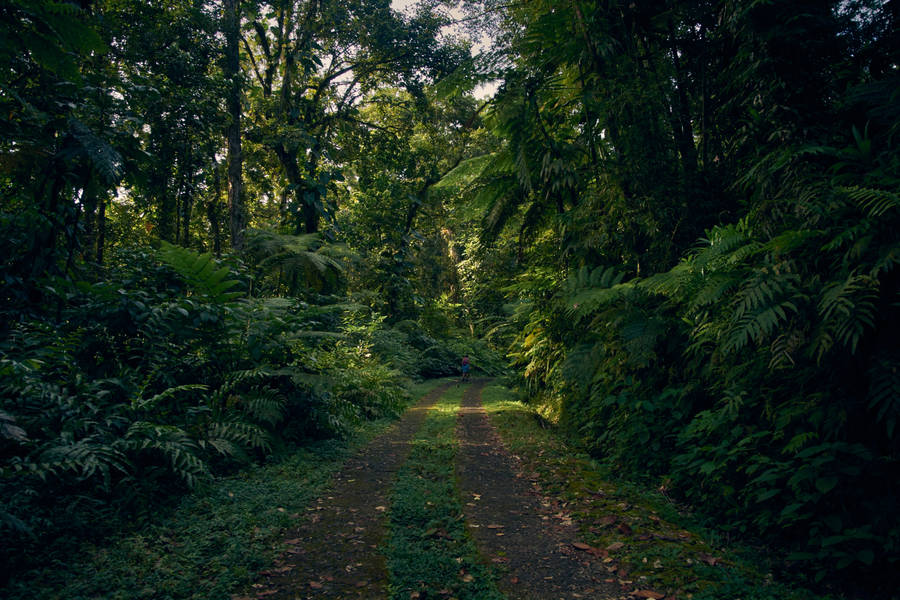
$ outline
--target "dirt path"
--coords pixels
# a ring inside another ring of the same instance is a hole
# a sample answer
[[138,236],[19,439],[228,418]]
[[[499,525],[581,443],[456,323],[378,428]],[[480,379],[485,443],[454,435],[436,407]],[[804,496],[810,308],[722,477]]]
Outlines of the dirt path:
[[481,405],[480,395],[485,381],[473,382],[464,395],[458,421],[459,450],[457,472],[470,532],[486,560],[506,567],[498,586],[509,598],[543,600],[578,598],[609,599],[622,597],[619,588],[602,580],[609,576],[598,559],[572,545],[577,540],[575,527],[569,522],[550,515],[529,482],[522,477],[516,461],[504,447]]
[[[544,600],[587,598],[609,600],[622,597],[619,588],[602,581],[609,576],[599,558],[576,548],[577,534],[571,522],[550,513],[547,503],[521,473],[520,465],[504,446],[481,405],[481,390],[489,380],[476,380],[466,386],[457,420],[458,451],[456,473],[468,528],[484,561],[500,573],[498,587],[509,599]],[[388,575],[382,545],[385,538],[390,499],[396,473],[410,455],[411,443],[430,409],[452,384],[447,383],[429,392],[415,407],[407,411],[398,423],[359,452],[334,477],[327,491],[309,508],[300,526],[286,535],[287,552],[254,584],[250,596],[235,596],[233,600],[331,598],[377,600],[388,598]]]
[[331,486],[315,504],[307,509],[308,517],[298,529],[288,534],[289,551],[265,575],[265,579],[254,585],[254,597],[270,599],[334,598],[375,600],[386,597],[387,576],[384,558],[378,548],[384,537],[388,500],[395,473],[405,460],[410,450],[410,441],[421,426],[429,409],[450,385],[445,384],[431,391],[413,408],[408,410],[396,425],[369,444],[336,475]]

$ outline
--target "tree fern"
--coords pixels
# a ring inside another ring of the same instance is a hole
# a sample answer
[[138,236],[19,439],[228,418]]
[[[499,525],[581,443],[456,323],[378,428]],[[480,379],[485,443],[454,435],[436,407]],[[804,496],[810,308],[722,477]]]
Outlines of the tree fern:
[[246,244],[245,251],[255,265],[260,274],[270,277],[275,285],[286,286],[291,293],[298,294],[309,287],[321,291],[335,288],[344,272],[344,268],[339,259],[350,256],[349,252],[344,246],[324,244],[319,234],[288,235],[266,230],[253,229],[246,231]]
[[197,292],[204,295],[213,303],[223,303],[231,301],[243,295],[243,292],[233,291],[227,291],[241,285],[240,281],[226,278],[230,273],[229,267],[219,267],[213,256],[209,253],[199,254],[191,250],[162,241],[159,256],[172,268]]

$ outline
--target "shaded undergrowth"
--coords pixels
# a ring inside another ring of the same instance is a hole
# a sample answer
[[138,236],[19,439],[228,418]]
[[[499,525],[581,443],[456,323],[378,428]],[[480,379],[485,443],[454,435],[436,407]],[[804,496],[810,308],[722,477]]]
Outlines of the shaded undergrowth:
[[608,468],[571,448],[529,407],[517,401],[514,393],[498,384],[484,388],[481,400],[509,450],[522,459],[524,467],[537,475],[537,486],[554,504],[554,508],[572,518],[580,530],[582,538],[597,552],[603,555],[610,579],[621,584],[624,590],[651,589],[670,597],[698,600],[717,600],[723,598],[741,598],[745,600],[819,600],[833,597],[779,582],[773,576],[773,561],[758,549],[739,548],[727,544],[692,520],[691,516],[669,501],[663,492],[618,479]]
[[[148,523],[101,545],[85,544],[76,556],[70,553],[49,555],[41,568],[17,575],[2,593],[8,600],[45,599],[75,600],[93,598],[124,600],[148,598],[194,599],[227,598],[232,591],[250,585],[262,570],[268,568],[281,551],[284,531],[294,526],[308,503],[327,485],[332,475],[352,453],[392,423],[390,419],[362,423],[344,440],[329,440],[298,449],[277,461],[228,477],[219,478],[186,497],[173,509],[158,515]],[[435,380],[413,387],[413,395],[419,398],[443,381]]]

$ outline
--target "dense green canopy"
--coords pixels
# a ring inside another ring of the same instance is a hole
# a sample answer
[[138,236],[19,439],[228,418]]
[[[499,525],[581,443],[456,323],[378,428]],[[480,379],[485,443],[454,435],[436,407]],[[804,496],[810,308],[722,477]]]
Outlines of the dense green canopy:
[[[897,571],[900,438],[900,9],[896,0],[574,0],[427,0],[399,13],[385,0],[94,0],[7,0],[0,5],[0,525],[2,561],[22,561],[54,535],[93,536],[104,516],[146,513],[162,498],[214,474],[399,409],[404,380],[453,373],[463,353],[488,374],[508,373],[528,398],[584,448],[632,477],[659,485],[721,527],[778,548],[814,577],[872,576]],[[475,92],[489,82],[498,89],[486,99]]]

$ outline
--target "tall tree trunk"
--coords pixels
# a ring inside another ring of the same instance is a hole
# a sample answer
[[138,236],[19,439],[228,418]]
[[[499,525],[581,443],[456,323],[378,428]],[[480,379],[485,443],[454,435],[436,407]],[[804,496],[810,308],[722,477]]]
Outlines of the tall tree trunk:
[[228,191],[228,200],[230,215],[230,227],[233,249],[238,250],[242,249],[244,241],[244,231],[247,225],[247,218],[242,193],[242,160],[241,135],[241,96],[239,39],[240,15],[239,0],[224,0],[222,26],[226,43],[225,48],[224,74],[230,84],[227,99],[227,108],[231,119],[226,133],[228,148],[227,169]]
[[96,261],[99,265],[103,263],[103,259],[105,246],[106,226],[106,209],[107,199],[104,197],[100,197],[98,204],[97,222],[96,245]]
[[220,167],[213,157],[212,161],[216,166],[213,171],[214,181],[214,186],[213,193],[207,204],[207,214],[213,239],[213,251],[217,257],[221,256],[221,232],[219,212],[219,201],[221,197],[221,184]]

